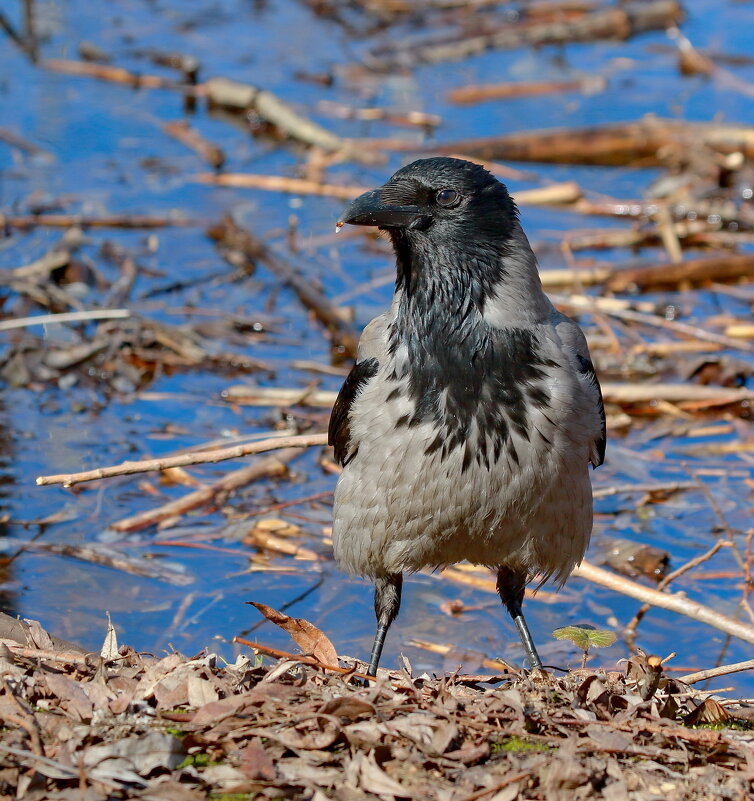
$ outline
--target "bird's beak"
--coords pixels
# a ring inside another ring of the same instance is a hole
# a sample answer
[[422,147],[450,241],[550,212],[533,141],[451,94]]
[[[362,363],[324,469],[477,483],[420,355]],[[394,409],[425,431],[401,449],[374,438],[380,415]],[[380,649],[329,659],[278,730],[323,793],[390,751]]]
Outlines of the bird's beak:
[[424,217],[417,206],[409,205],[405,206],[385,204],[381,198],[381,189],[379,188],[365,193],[355,199],[342,213],[337,224],[338,229],[344,224],[375,226],[382,228],[408,228],[415,227]]

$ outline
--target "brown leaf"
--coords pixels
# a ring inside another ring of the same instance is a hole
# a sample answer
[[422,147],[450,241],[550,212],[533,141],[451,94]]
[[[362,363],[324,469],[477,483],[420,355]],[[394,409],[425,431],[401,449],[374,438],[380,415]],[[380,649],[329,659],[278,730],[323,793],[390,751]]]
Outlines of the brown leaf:
[[55,646],[54,642],[49,634],[41,625],[38,621],[30,619],[23,619],[28,626],[27,635],[31,641],[31,645],[44,650],[53,650]]
[[337,652],[330,640],[322,631],[309,622],[302,618],[292,618],[262,603],[249,602],[269,620],[277,625],[290,634],[298,646],[307,654],[311,654],[322,664],[334,666],[338,666],[338,659]]
[[208,680],[196,675],[190,675],[187,680],[187,693],[189,706],[196,708],[204,707],[207,704],[218,700],[219,696],[215,686]]
[[363,715],[372,715],[376,712],[373,704],[354,696],[342,696],[330,700],[321,707],[319,712],[350,720],[354,720]]
[[272,729],[257,730],[258,733],[276,740],[291,749],[322,750],[332,745],[339,737],[341,733],[340,723],[333,716],[318,714],[309,718],[297,721],[295,724],[272,730]]
[[629,659],[626,666],[626,677],[628,686],[637,691],[643,700],[651,698],[662,685],[663,675],[662,661],[656,655],[648,655],[641,651]]
[[483,742],[479,745],[469,744],[464,744],[461,748],[454,751],[450,751],[443,754],[444,758],[458,761],[466,765],[471,765],[486,759],[490,753],[490,748],[488,742]]
[[728,722],[731,718],[727,710],[717,701],[713,698],[709,697],[704,700],[685,720],[686,725],[711,724],[719,724]]
[[274,764],[270,756],[257,740],[250,740],[242,753],[239,767],[248,779],[259,779],[269,781],[273,781],[276,777],[276,772]]
[[361,789],[373,794],[385,797],[413,798],[414,794],[391,777],[377,765],[373,753],[366,757],[362,757],[360,768],[360,781]]
[[61,674],[51,673],[46,676],[47,684],[51,692],[60,699],[62,708],[75,718],[82,721],[91,720],[93,709],[92,701],[80,684]]
[[202,706],[193,717],[191,723],[193,728],[215,724],[228,717],[232,716],[244,707],[261,703],[257,693],[253,691],[238,695],[234,695],[218,701],[213,701]]
[[154,686],[153,694],[156,701],[158,709],[172,709],[176,707],[186,705],[188,701],[188,678],[180,675],[169,675]]

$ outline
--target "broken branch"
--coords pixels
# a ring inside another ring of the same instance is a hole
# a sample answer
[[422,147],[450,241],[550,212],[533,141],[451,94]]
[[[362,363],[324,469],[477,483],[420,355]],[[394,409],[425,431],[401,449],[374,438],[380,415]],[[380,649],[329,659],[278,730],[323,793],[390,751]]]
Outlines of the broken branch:
[[85,482],[118,476],[161,470],[198,464],[213,463],[274,450],[288,448],[300,448],[327,445],[327,434],[310,434],[284,437],[274,437],[259,441],[230,447],[183,454],[173,457],[136,461],[127,461],[118,465],[95,469],[78,473],[40,476],[36,479],[36,484],[42,486],[61,484],[66,487]]
[[732,636],[750,643],[754,643],[754,626],[740,622],[687,597],[682,592],[672,593],[661,592],[638,583],[598,567],[585,560],[573,570],[572,575],[616,592],[663,609],[677,613],[714,627]]

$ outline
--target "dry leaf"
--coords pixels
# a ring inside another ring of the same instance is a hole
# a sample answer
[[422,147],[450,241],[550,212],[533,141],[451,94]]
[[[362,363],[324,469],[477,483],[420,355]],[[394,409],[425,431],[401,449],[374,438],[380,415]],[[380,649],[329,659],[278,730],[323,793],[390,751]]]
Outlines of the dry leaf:
[[242,753],[239,767],[248,779],[260,779],[270,781],[274,780],[276,776],[276,772],[274,764],[270,756],[267,752],[260,744],[258,740],[254,739],[249,741]]
[[343,696],[329,700],[320,710],[321,713],[343,718],[350,720],[354,720],[364,715],[372,715],[376,712],[374,705],[362,699],[355,696]]
[[329,715],[317,714],[307,719],[298,721],[294,725],[288,726],[278,730],[265,732],[265,735],[271,737],[289,748],[311,750],[322,750],[330,747],[339,737],[341,733],[341,726],[337,719]]
[[112,623],[109,612],[107,612],[108,623],[106,636],[100,651],[100,656],[106,661],[111,661],[119,657],[119,649],[116,632]]
[[374,754],[370,753],[368,757],[362,757],[360,768],[360,780],[361,788],[367,792],[386,797],[413,798],[414,794],[391,777],[376,764]]
[[81,721],[91,721],[93,710],[93,704],[82,685],[59,673],[49,673],[46,677],[46,683],[52,693],[60,699],[62,707],[74,718]]
[[202,707],[209,703],[216,702],[219,698],[217,690],[211,682],[199,676],[194,675],[190,675],[187,680],[187,695],[189,707],[198,708]]
[[710,725],[714,725],[725,724],[731,720],[731,716],[728,712],[718,701],[711,697],[709,697],[699,704],[693,712],[685,718],[686,725],[697,725],[701,724]]
[[277,625],[290,634],[298,646],[307,654],[311,654],[322,664],[333,666],[338,666],[338,659],[337,652],[330,640],[322,631],[309,622],[302,618],[293,618],[262,603],[250,602],[254,606],[269,620]]
[[173,486],[200,487],[202,483],[180,466],[163,469],[159,475],[160,484],[166,486]]
[[27,633],[27,637],[31,640],[29,644],[43,650],[54,650],[54,642],[49,634],[41,625],[38,621],[30,619],[23,619],[28,626]]

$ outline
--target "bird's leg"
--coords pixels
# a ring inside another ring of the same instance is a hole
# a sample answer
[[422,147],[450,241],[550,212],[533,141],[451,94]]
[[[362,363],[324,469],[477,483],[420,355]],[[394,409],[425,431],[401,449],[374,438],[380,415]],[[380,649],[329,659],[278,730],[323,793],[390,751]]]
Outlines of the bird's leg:
[[536,649],[522,611],[522,606],[527,575],[505,566],[499,566],[497,577],[497,589],[502,601],[506,607],[515,624],[531,665],[533,668],[542,669],[542,663]]
[[400,606],[403,578],[402,574],[398,573],[376,578],[375,583],[374,607],[377,621],[377,627],[369,663],[368,675],[375,676],[388,629],[398,614]]

